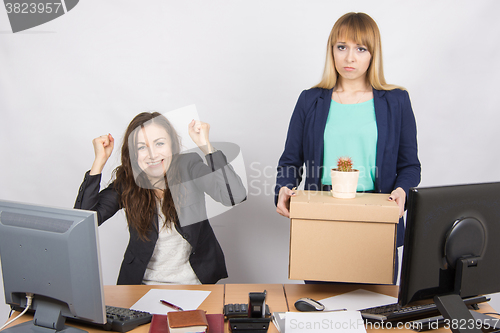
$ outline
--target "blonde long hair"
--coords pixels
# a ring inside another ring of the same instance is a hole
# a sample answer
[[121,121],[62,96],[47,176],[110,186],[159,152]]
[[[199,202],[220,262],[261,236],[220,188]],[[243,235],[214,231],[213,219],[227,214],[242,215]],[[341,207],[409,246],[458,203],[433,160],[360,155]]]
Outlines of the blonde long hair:
[[340,17],[334,25],[332,29],[328,40],[325,66],[322,79],[314,88],[318,88],[331,89],[335,87],[339,75],[335,67],[333,53],[333,48],[336,42],[340,39],[353,41],[358,44],[366,46],[372,57],[370,65],[367,71],[367,81],[374,89],[381,90],[405,89],[399,86],[387,84],[384,77],[383,70],[381,39],[378,27],[374,20],[368,15],[364,13],[359,13],[351,12]]

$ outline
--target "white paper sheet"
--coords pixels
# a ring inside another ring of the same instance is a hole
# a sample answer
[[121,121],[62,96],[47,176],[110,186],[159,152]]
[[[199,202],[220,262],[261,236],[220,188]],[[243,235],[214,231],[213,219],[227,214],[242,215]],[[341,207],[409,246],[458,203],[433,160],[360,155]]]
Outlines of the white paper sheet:
[[362,289],[357,289],[357,290],[339,295],[320,300],[319,301],[325,306],[327,310],[341,309],[352,310],[359,310],[387,304],[397,303],[398,299],[397,298],[369,291]]
[[131,307],[131,309],[149,312],[152,314],[165,314],[168,312],[176,310],[161,303],[160,300],[164,300],[180,307],[184,310],[193,310],[197,309],[210,293],[210,291],[190,290],[178,290],[156,289],[151,289]]
[[358,311],[340,311],[336,312],[287,312],[286,314],[285,333],[299,333],[322,332],[322,333],[335,332],[365,333],[366,331],[362,317]]

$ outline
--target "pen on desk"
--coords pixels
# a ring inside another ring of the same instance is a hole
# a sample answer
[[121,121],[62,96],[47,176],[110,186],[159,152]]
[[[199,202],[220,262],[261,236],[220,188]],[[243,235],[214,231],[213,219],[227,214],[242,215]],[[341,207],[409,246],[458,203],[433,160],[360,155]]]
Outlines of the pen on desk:
[[164,300],[160,300],[161,303],[165,305],[173,308],[179,311],[183,311],[184,310],[180,307]]

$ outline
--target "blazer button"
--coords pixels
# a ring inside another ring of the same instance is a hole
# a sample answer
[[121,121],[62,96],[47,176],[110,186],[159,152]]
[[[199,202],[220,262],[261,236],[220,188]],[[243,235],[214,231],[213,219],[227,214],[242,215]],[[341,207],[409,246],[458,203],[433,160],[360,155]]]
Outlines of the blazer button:
[[183,237],[183,238],[187,240],[189,238],[188,234],[184,234]]

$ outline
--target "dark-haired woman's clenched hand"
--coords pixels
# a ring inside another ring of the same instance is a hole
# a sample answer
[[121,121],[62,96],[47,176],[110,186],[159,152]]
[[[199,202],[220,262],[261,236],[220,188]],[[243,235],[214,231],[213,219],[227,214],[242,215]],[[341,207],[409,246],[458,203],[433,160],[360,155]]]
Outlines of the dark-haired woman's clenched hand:
[[92,167],[90,171],[90,175],[96,175],[101,173],[114,148],[114,139],[111,134],[106,134],[92,140],[94,149],[95,157]]

